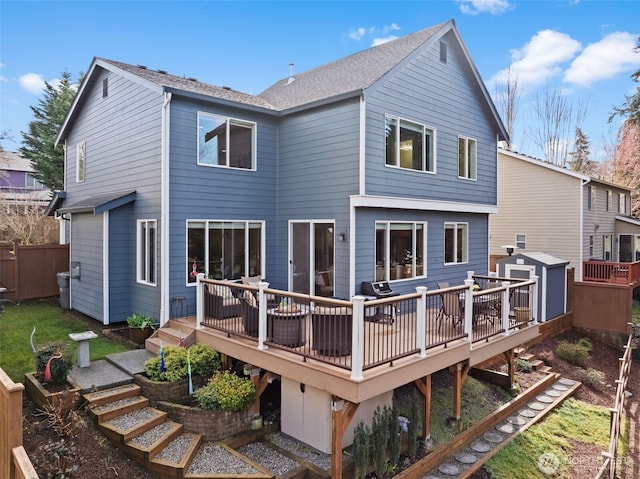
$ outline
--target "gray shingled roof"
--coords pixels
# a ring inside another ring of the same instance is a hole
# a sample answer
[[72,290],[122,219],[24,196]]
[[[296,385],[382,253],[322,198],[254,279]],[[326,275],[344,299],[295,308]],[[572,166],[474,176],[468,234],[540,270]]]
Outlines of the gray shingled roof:
[[209,96],[250,105],[271,109],[274,107],[260,97],[246,93],[223,87],[220,87],[200,82],[194,79],[175,76],[161,71],[151,70],[142,66],[135,66],[120,62],[102,58],[99,59],[125,71],[129,72],[147,80],[165,87]]
[[437,25],[351,55],[333,62],[299,74],[294,75],[295,80],[290,83],[288,78],[281,80],[258,95],[278,109],[282,110],[349,93],[366,89],[395,67],[445,26],[454,22],[449,21]]
[[363,90],[370,86],[391,70],[443,28],[453,21],[449,21],[359,52],[325,65],[294,75],[295,81],[290,83],[288,78],[280,80],[257,96],[223,87],[219,87],[140,66],[135,66],[103,58],[97,59],[165,87],[191,92],[274,110],[283,110],[342,95]]

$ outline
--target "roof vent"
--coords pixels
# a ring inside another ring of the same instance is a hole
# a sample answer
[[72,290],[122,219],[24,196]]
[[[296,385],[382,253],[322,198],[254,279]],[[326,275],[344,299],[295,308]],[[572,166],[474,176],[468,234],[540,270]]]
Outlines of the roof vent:
[[222,86],[222,89],[230,91],[232,90],[232,88],[228,86]]
[[187,80],[194,82],[197,82],[198,80],[196,78],[192,77],[188,77]]
[[294,63],[289,63],[289,77],[287,82],[287,86],[288,85],[292,84],[295,80],[295,78],[293,74],[294,67]]
[[159,69],[156,71],[161,74],[167,74],[167,71]]
[[148,69],[147,66],[143,65],[137,65],[137,67],[145,70]]

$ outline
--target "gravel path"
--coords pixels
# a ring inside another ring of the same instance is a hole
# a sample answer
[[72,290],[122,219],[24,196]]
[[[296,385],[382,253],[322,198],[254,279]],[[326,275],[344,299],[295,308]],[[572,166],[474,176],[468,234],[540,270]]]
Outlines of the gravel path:
[[188,473],[193,474],[223,474],[227,473],[238,474],[260,474],[260,471],[240,459],[222,447],[213,443],[203,443],[200,447],[197,453],[188,469]]
[[293,471],[301,465],[299,463],[281,454],[262,442],[253,442],[239,448],[238,452],[251,459],[265,468],[272,472],[278,477]]

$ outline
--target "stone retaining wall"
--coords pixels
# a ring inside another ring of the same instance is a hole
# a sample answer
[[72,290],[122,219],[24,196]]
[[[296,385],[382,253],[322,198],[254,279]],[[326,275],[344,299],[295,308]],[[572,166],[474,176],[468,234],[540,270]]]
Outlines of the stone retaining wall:
[[[157,407],[158,402],[162,401],[186,405],[191,403],[192,399],[188,390],[188,377],[178,381],[169,382],[165,381],[154,381],[142,374],[135,374],[134,379],[135,383],[141,387],[141,394],[149,399],[151,406]],[[194,391],[206,384],[207,380],[200,376],[193,376],[192,381]]]

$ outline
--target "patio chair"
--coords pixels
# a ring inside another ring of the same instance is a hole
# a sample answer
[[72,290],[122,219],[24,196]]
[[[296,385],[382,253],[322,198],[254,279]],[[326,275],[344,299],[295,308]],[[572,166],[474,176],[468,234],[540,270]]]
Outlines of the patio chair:
[[258,337],[259,321],[259,310],[257,301],[251,291],[245,291],[244,295],[241,299],[240,312],[243,319],[243,324],[245,332],[248,336]]
[[211,317],[215,319],[225,319],[240,316],[240,300],[233,295],[231,289],[227,286],[210,284],[204,290],[204,297],[205,317]]
[[352,339],[353,317],[351,309],[346,307],[317,306],[312,313],[312,327],[313,333],[312,348],[323,355],[330,356],[345,356],[351,354],[352,346]]
[[448,282],[438,282],[437,285],[439,289],[443,289],[451,287],[450,286]]
[[441,330],[442,322],[446,319],[452,319],[454,328],[460,323],[462,323],[464,317],[463,308],[457,291],[450,291],[441,293],[442,307],[437,317],[438,327],[438,332]]

